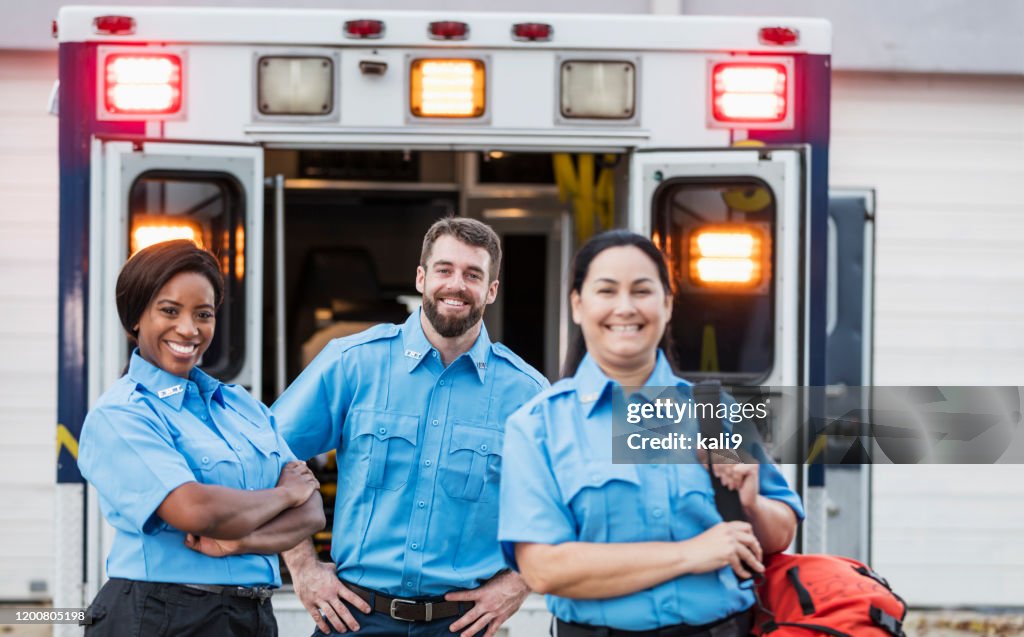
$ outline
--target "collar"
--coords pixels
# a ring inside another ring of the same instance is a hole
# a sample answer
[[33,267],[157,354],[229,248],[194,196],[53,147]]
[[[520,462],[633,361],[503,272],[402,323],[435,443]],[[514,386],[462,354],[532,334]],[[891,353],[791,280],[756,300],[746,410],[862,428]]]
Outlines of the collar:
[[[422,309],[418,309],[409,316],[401,328],[403,339],[404,357],[407,364],[407,369],[410,373],[417,368],[424,359],[430,356],[431,352],[436,350],[427,338],[423,330],[420,317]],[[488,363],[488,359],[492,345],[485,326],[481,321],[481,328],[478,337],[471,348],[458,358],[468,357],[481,383],[485,380]]]
[[[586,416],[589,417],[598,404],[609,394],[609,387],[619,387],[618,383],[607,376],[588,353],[584,356],[574,377],[579,398]],[[634,394],[640,393],[650,400],[656,398],[657,392],[652,392],[649,397],[643,389],[673,386],[689,386],[688,382],[676,376],[663,353],[659,348],[654,369],[642,389]]]
[[133,381],[161,399],[176,410],[181,410],[187,384],[190,380],[196,385],[200,393],[204,395],[209,394],[224,407],[224,401],[221,383],[195,366],[192,370],[187,380],[169,373],[142,358],[137,347],[132,353],[127,376]]

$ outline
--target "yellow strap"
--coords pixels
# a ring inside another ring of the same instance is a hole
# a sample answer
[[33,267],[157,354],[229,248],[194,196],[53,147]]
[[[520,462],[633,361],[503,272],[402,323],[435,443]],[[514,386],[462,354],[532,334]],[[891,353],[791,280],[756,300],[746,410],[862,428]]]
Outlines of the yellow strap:
[[703,329],[700,370],[702,372],[717,372],[720,370],[715,329],[712,324],[706,324]]

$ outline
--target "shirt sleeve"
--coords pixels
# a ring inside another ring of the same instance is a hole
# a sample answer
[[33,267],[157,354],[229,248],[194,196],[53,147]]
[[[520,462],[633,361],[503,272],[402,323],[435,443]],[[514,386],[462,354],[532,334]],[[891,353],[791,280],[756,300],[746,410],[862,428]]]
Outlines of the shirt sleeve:
[[345,353],[338,341],[331,341],[285,391],[271,407],[282,438],[298,458],[307,459],[336,448],[340,445],[342,425],[345,419],[351,394],[351,390],[345,374]]
[[146,534],[155,532],[161,523],[155,512],[167,496],[178,487],[196,479],[185,458],[174,445],[172,437],[165,423],[141,405],[123,405],[98,407],[89,413],[83,426],[80,442],[78,463],[81,473],[97,490],[110,506],[113,512],[135,529]]
[[543,414],[539,406],[531,410],[529,404],[512,415],[506,423],[499,511],[499,539],[506,562],[512,568],[518,570],[515,555],[515,544],[521,542],[557,544],[578,539],[573,514],[564,503],[550,461],[546,438],[543,434]]
[[760,464],[759,473],[759,492],[762,496],[783,502],[792,508],[799,522],[804,520],[805,514],[800,497],[796,493],[788,484],[784,476],[759,445],[755,449],[755,456]]
[[281,433],[279,425],[275,416],[268,407],[260,403],[260,408],[269,422],[275,436],[280,455],[280,459],[282,466],[287,463],[298,460],[296,456]]

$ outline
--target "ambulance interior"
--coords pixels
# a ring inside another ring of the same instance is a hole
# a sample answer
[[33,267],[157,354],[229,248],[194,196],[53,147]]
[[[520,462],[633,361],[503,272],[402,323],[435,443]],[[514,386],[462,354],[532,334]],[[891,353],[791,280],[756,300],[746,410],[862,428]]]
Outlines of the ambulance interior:
[[[268,150],[265,154],[266,176],[271,184],[275,175],[283,175],[284,308],[276,303],[276,220],[278,199],[271,185],[265,194],[264,281],[262,398],[269,405],[281,391],[278,356],[285,356],[285,384],[290,383],[331,339],[353,334],[382,322],[400,323],[420,305],[415,279],[424,233],[435,220],[450,215],[470,216],[489,223],[501,236],[503,253],[498,300],[484,313],[490,339],[503,342],[550,378],[557,378],[564,277],[569,251],[569,206],[559,200],[549,153],[299,150]],[[323,559],[328,559],[336,474],[333,456],[319,458],[318,467],[329,524],[314,540]],[[278,352],[278,322],[284,320],[285,352]]]

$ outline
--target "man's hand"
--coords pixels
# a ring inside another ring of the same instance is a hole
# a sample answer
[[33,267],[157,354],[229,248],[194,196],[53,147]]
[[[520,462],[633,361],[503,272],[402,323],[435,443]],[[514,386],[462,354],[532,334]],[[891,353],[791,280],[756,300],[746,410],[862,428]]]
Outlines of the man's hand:
[[315,561],[298,573],[293,571],[292,576],[295,591],[301,602],[323,633],[330,634],[333,630],[339,633],[359,630],[359,624],[346,606],[342,603],[342,599],[365,613],[371,612],[369,605],[339,581],[334,563]]
[[449,593],[444,597],[448,601],[475,602],[474,606],[449,627],[451,632],[463,631],[460,637],[472,637],[486,628],[485,637],[493,637],[504,622],[516,612],[529,594],[530,590],[518,573],[510,571],[496,576],[477,589]]
[[232,555],[236,555],[241,553],[241,540],[220,540],[208,537],[200,536],[189,533],[186,536],[184,543],[188,548],[208,556],[217,558]]

